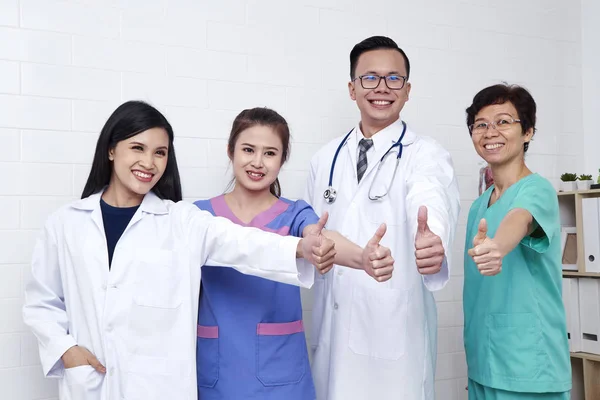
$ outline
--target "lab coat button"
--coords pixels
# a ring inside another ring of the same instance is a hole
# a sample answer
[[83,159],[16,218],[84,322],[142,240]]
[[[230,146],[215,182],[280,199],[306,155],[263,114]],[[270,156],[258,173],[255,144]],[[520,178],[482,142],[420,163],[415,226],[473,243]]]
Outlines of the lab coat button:
[[114,368],[112,368],[109,373],[110,376],[112,377],[114,374]]
[[336,303],[334,303],[334,309],[337,310],[338,308],[338,304]]

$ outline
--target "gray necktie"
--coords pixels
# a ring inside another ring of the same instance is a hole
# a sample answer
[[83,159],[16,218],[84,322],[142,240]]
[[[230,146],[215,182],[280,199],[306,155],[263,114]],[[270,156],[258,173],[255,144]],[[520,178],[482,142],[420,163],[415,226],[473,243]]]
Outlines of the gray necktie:
[[374,145],[372,139],[368,139],[362,138],[359,143],[359,155],[357,163],[357,172],[358,182],[360,182],[367,168],[368,163],[367,162],[367,158],[366,154],[369,149]]

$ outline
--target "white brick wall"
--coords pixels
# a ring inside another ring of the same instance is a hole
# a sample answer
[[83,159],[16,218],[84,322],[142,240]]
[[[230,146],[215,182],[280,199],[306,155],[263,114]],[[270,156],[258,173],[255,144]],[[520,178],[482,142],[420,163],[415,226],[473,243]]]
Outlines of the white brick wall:
[[[24,285],[30,273],[28,264],[36,235],[50,211],[80,195],[88,173],[97,134],[110,113],[123,101],[135,98],[149,100],[167,114],[174,127],[185,197],[190,200],[220,194],[231,177],[224,148],[233,117],[245,107],[270,106],[283,114],[291,124],[293,139],[291,159],[281,174],[284,196],[301,197],[310,155],[325,142],[348,131],[359,114],[347,95],[348,53],[356,42],[372,34],[390,35],[406,50],[411,60],[412,97],[402,115],[420,132],[434,137],[452,152],[459,180],[463,209],[453,253],[457,261],[448,287],[435,295],[439,306],[439,331],[437,385],[440,400],[465,400],[466,369],[462,338],[462,250],[467,210],[476,197],[478,161],[464,126],[464,110],[478,89],[501,80],[530,87],[539,107],[539,131],[527,158],[531,167],[556,182],[561,172],[583,168],[583,143],[597,144],[593,105],[584,96],[582,81],[597,86],[597,18],[599,11],[592,0],[503,1],[501,6],[491,0],[373,0],[366,4],[351,0],[221,0],[0,0],[0,139],[4,147],[0,155],[0,371],[0,400],[49,400],[57,397],[55,383],[42,378],[35,339],[20,320]],[[586,155],[586,172],[595,174],[596,144]],[[312,306],[309,295],[303,292],[305,314],[309,318]],[[582,108],[588,112],[583,136]]]

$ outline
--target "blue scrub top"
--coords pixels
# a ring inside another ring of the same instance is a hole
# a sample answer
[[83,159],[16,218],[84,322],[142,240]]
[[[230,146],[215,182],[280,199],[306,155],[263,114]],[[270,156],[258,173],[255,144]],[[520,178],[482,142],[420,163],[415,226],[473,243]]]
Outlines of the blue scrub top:
[[[231,268],[203,266],[198,320],[197,363],[198,396],[200,400],[249,399],[274,400],[311,400],[316,398],[310,368],[302,318],[302,308],[300,291],[298,287],[242,274]],[[250,226],[282,235],[290,235],[301,237],[303,229],[308,225],[317,223],[318,217],[310,206],[303,201],[292,201],[281,198],[269,209],[258,215],[248,224],[243,223],[229,209],[223,196],[195,203],[199,208],[210,212],[214,215],[224,217],[239,225]]]

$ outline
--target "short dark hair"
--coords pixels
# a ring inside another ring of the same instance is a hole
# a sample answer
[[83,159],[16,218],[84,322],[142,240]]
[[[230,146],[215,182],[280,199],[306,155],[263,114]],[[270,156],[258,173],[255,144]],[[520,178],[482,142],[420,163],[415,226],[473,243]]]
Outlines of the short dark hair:
[[[524,135],[529,129],[533,129],[534,135],[536,131],[535,125],[536,121],[536,104],[530,93],[523,87],[516,85],[510,85],[503,83],[487,87],[479,92],[474,96],[472,104],[466,109],[467,117],[467,128],[474,123],[475,117],[483,108],[490,105],[502,104],[509,102],[514,106],[517,111],[523,133]],[[524,152],[527,152],[530,143],[524,143]]]
[[[256,107],[258,108],[247,109],[243,110],[234,120],[228,141],[227,149],[230,157],[233,157],[236,143],[240,134],[244,131],[254,126],[264,126],[269,127],[277,133],[282,142],[282,153],[281,166],[288,160],[290,152],[290,132],[288,124],[284,117],[272,109],[264,107]],[[281,185],[277,177],[270,187],[270,193],[279,198],[281,195]]]
[[167,164],[164,173],[152,190],[159,198],[171,200],[175,202],[182,200],[182,193],[179,173],[173,144],[174,138],[173,129],[163,114],[147,103],[140,101],[128,101],[117,108],[108,119],[103,128],[98,139],[91,169],[81,197],[85,198],[100,191],[109,184],[113,170],[112,163],[109,159],[109,150],[115,148],[118,142],[125,140],[149,129],[156,128],[163,128],[167,133],[169,140]]
[[350,75],[351,79],[355,78],[356,67],[360,56],[364,53],[369,51],[381,49],[389,49],[396,50],[403,56],[405,63],[407,77],[407,81],[410,74],[410,63],[408,58],[404,51],[397,45],[395,41],[390,38],[383,36],[372,36],[355,45],[350,53]]

